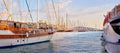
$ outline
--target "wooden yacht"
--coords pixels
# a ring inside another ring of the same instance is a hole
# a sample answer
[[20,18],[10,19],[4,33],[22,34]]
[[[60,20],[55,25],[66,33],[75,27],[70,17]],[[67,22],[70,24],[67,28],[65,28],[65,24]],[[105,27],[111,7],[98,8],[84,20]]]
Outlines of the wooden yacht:
[[26,23],[20,22],[10,21],[4,20],[0,20],[0,48],[10,47],[24,45],[36,43],[45,42],[50,40],[52,36],[53,32],[52,33],[52,29],[43,27],[41,29],[40,27],[38,28],[37,29],[35,23]]

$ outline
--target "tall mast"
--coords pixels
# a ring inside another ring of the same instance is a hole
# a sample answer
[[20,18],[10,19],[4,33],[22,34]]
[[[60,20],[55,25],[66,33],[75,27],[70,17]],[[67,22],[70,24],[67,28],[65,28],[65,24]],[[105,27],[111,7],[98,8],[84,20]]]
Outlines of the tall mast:
[[10,20],[13,20],[12,9],[12,3],[13,5],[12,0],[9,0],[10,4],[9,7],[9,11],[10,17],[9,15]]
[[56,23],[57,21],[57,15],[55,7],[54,0],[52,0],[52,3],[54,11],[55,19],[56,17]]
[[46,1],[47,10],[48,18],[48,23],[50,23],[51,25],[50,19],[51,21],[51,17],[49,8],[48,4],[48,0],[44,0]]
[[37,20],[36,25],[37,23],[37,28],[39,28],[39,0],[37,0]]
[[37,23],[39,20],[39,0],[37,0]]
[[22,16],[21,7],[20,0],[18,0],[18,6],[19,10],[20,14],[19,12],[20,16],[20,21],[24,21],[22,20]]
[[60,21],[60,17],[59,6],[59,2],[58,4],[58,18],[57,16],[58,26],[59,26],[61,22]]
[[68,14],[66,12],[66,29],[68,26]]

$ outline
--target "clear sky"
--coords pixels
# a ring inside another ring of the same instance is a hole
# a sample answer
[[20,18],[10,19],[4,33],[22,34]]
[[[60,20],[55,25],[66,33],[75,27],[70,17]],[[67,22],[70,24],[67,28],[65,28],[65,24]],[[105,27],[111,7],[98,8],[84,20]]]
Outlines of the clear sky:
[[[61,18],[62,16],[64,20],[66,18],[64,18],[66,14],[67,11],[68,17],[68,22],[70,25],[81,26],[83,25],[91,27],[102,28],[103,19],[104,19],[103,15],[107,13],[109,11],[116,5],[120,3],[120,0],[54,0],[55,2],[56,11],[58,11],[57,8],[58,10],[58,5],[59,3],[59,12],[60,10],[59,14]],[[30,17],[29,19],[25,17],[29,17],[26,4],[25,1],[26,0],[11,0],[13,1],[12,3],[12,7],[13,5],[12,10],[14,12],[12,12],[14,15],[14,19],[21,19],[21,17],[19,15],[20,13],[18,12],[22,12],[22,19],[24,19],[26,22],[26,20],[30,20]],[[40,0],[39,1],[39,17],[38,15],[39,19],[47,20],[46,19],[48,16],[48,12],[47,12],[48,10],[46,6],[46,2],[45,2],[46,0]],[[34,17],[33,19],[36,20],[37,15],[36,11],[37,13],[37,0],[27,0],[29,4],[30,9],[32,13],[33,18]],[[51,22],[55,23],[55,18],[52,3],[51,5],[51,0],[47,0],[48,2],[49,6],[49,9],[51,17]],[[0,7],[3,7],[1,8],[0,9],[4,8],[4,6],[2,0],[0,0]],[[8,0],[6,0],[6,3],[8,3]],[[1,10],[0,12],[2,12]],[[19,17],[17,18],[15,17]]]

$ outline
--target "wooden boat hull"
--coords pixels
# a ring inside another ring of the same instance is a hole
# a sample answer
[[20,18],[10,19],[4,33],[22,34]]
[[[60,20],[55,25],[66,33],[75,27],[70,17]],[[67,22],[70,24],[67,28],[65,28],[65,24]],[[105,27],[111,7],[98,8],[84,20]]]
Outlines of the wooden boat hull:
[[[11,35],[0,35],[0,48],[12,47],[16,46],[25,45],[31,44],[44,42],[49,41],[50,41],[51,37],[52,37],[52,33],[50,34],[39,34],[41,35],[36,34],[38,35],[34,34],[29,35],[29,37],[26,37],[26,35],[13,35],[15,36]],[[8,37],[7,38],[7,36],[8,36]]]

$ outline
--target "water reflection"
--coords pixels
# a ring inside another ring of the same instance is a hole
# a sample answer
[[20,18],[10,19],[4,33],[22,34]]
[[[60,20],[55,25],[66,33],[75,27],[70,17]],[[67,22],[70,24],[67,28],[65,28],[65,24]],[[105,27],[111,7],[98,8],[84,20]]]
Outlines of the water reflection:
[[[58,35],[53,37],[53,39],[51,43],[53,43],[53,49],[55,53],[101,53],[101,47],[102,49],[101,44],[101,43],[100,39],[102,34],[102,32],[94,32],[80,33],[78,32],[74,33],[70,33],[66,32],[68,33],[61,33],[66,35],[59,35],[59,33],[57,33]],[[57,38],[60,37],[59,39],[56,39],[57,36]]]

